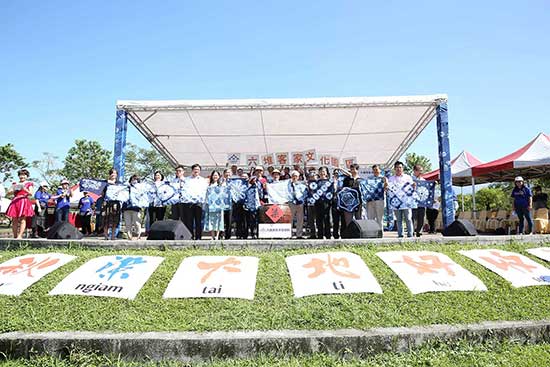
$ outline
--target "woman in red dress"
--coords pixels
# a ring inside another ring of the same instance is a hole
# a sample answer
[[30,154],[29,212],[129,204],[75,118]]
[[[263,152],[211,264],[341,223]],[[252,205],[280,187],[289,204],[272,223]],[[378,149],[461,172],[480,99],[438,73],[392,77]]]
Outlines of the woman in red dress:
[[12,229],[14,238],[18,239],[22,239],[26,228],[26,218],[34,216],[34,211],[32,202],[29,200],[29,196],[32,195],[32,191],[33,183],[27,181],[29,175],[29,171],[25,169],[18,170],[19,183],[14,183],[7,193],[13,193],[14,197],[11,202],[5,214],[13,220]]

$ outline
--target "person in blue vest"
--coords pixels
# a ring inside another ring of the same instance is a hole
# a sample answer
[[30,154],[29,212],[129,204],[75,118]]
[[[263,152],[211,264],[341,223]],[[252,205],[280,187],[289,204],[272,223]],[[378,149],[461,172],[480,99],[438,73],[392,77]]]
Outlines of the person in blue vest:
[[69,181],[64,178],[61,182],[61,187],[57,190],[56,194],[51,198],[56,199],[55,222],[68,221],[68,217],[70,209],[70,203],[71,191],[69,188]]
[[512,191],[511,196],[513,199],[512,208],[516,213],[518,217],[519,223],[519,228],[517,234],[523,234],[524,230],[524,218],[528,224],[528,230],[526,234],[532,234],[533,223],[531,217],[530,211],[532,207],[532,195],[531,191],[528,187],[524,185],[523,177],[519,176],[515,178],[515,186]]
[[79,201],[78,207],[79,209],[79,215],[81,220],[82,228],[81,232],[86,236],[92,235],[91,224],[91,218],[93,214],[93,209],[94,201],[87,191],[84,191],[83,194],[84,195]]

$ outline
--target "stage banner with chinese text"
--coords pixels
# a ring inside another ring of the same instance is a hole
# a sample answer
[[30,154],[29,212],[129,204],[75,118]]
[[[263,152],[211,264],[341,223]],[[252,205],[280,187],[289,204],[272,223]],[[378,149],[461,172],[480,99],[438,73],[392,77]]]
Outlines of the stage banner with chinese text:
[[252,300],[254,298],[259,259],[255,257],[243,256],[196,256],[185,258],[174,275],[164,293],[163,298],[240,298]]
[[441,253],[426,251],[389,251],[387,252],[380,252],[376,255],[381,258],[399,277],[405,284],[413,294],[442,291],[487,291],[486,286],[476,277],[456,263],[447,256]]
[[471,259],[499,275],[511,283],[513,287],[518,287],[542,285],[550,285],[550,270],[536,262],[522,255],[516,253],[504,251],[496,249],[480,249],[478,250],[467,250],[457,251],[461,254]]
[[46,254],[32,254],[16,257],[0,264],[0,294],[6,295],[17,296],[21,294],[26,289],[46,275],[66,264],[77,257],[58,253],[48,253]]
[[375,293],[382,293],[382,289],[362,259],[358,255],[347,252],[332,252],[330,253],[318,253],[312,254],[291,256],[286,258],[287,265],[291,279],[295,297],[301,297],[310,295],[321,294],[358,293],[362,292]]
[[70,274],[57,285],[49,294],[52,295],[78,295],[123,298],[133,300],[145,283],[164,259],[162,257],[144,256],[120,255],[98,257],[90,260]]

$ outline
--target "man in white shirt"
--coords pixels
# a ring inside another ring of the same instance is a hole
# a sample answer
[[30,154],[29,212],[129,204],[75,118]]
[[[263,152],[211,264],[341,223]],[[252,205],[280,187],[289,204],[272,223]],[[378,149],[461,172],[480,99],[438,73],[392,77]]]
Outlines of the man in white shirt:
[[[405,208],[401,209],[393,210],[397,221],[397,230],[399,238],[403,237],[403,224],[402,222],[405,218],[407,229],[407,237],[413,237],[412,208]],[[388,178],[388,185],[393,186],[402,187],[408,184],[415,186],[414,182],[411,176],[403,172],[403,162],[397,161],[394,166],[395,175]]]
[[191,167],[192,172],[191,176],[187,178],[189,187],[194,194],[198,194],[198,196],[193,198],[187,207],[186,219],[188,221],[186,225],[193,235],[193,240],[200,240],[202,236],[202,205],[205,199],[206,190],[208,185],[206,179],[200,176],[201,170],[201,166],[198,164],[193,164]]

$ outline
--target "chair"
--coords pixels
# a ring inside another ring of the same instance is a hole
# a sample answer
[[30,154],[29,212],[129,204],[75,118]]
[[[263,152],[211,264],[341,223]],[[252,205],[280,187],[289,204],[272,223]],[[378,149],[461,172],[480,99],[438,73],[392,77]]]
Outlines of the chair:
[[550,229],[549,212],[547,208],[540,208],[535,211],[533,222],[534,226],[534,233],[542,233],[540,234],[550,233]]
[[486,223],[488,214],[488,210],[481,210],[477,215],[477,219],[472,219],[472,223],[479,232],[484,232],[486,228]]
[[486,227],[487,230],[496,231],[497,228],[502,228],[506,227],[507,223],[508,211],[504,209],[499,209],[494,217],[487,220]]

